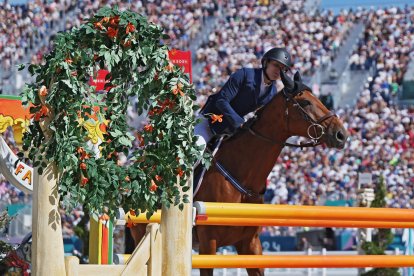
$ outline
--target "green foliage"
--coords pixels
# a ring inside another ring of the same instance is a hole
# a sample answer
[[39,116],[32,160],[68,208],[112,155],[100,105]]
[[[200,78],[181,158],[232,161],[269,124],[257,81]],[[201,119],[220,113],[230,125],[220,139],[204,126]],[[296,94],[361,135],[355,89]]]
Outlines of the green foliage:
[[[389,244],[391,244],[393,240],[393,234],[391,233],[391,229],[378,229],[377,233],[373,235],[372,242],[365,242],[361,245],[366,255],[385,255],[385,251]],[[375,198],[371,205],[372,208],[380,208],[386,207],[386,203],[385,199],[386,195],[386,188],[384,179],[381,175],[379,183],[376,184],[375,193]],[[400,275],[398,268],[375,268],[361,275],[368,276],[396,276]]]
[[[26,86],[22,95],[24,104],[34,104],[30,111],[34,116],[34,122],[24,136],[24,150],[28,151],[28,156],[41,172],[48,162],[55,162],[59,172],[59,191],[65,207],[72,208],[80,203],[94,214],[106,212],[112,217],[119,206],[140,211],[154,212],[160,204],[177,205],[183,201],[178,190],[186,187],[186,181],[199,154],[193,136],[195,119],[193,115],[195,92],[187,77],[180,68],[172,65],[168,59],[168,47],[160,43],[164,36],[160,27],[149,22],[141,15],[128,11],[122,12],[115,8],[105,8],[100,10],[83,25],[66,33],[59,33],[54,43],[54,50],[46,57],[44,66],[30,65],[29,70],[37,81]],[[138,109],[140,113],[148,111],[148,123],[138,135],[131,135],[128,131],[126,111],[129,97],[138,96]],[[94,77],[99,69],[106,69],[111,72],[107,77],[108,82],[105,86],[107,93],[98,95],[94,88],[86,84],[90,77]],[[92,131],[103,132],[100,157],[96,158],[86,138]],[[117,164],[118,154],[125,154],[131,161],[123,168]],[[97,127],[88,126],[89,115],[95,116],[99,123]],[[47,96],[42,100],[41,92],[44,85],[47,89]],[[132,143],[141,144],[135,151],[131,150]],[[52,111],[51,122],[47,121],[48,111]]]
[[[0,241],[0,272],[4,272],[7,268],[8,267],[7,262],[7,258],[8,253],[12,251],[13,247],[5,242],[4,241]],[[10,222],[11,218],[7,215],[7,211],[3,211],[5,212],[0,213],[0,230],[4,230],[4,229]]]

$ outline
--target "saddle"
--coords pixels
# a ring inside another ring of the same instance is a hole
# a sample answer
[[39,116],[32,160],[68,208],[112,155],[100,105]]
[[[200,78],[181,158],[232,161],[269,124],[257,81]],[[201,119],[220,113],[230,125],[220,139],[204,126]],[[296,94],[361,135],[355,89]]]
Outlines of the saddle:
[[[195,196],[199,189],[205,173],[208,169],[200,162],[199,162],[194,169],[193,178],[193,196]],[[218,150],[224,138],[224,136],[219,136],[221,137],[216,137],[214,138],[207,144],[206,151],[210,152],[211,156],[214,157]]]

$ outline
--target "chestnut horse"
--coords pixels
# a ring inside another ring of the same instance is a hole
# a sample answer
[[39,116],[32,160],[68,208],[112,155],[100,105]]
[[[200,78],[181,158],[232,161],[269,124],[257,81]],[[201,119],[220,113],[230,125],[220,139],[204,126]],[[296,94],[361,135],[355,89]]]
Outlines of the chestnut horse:
[[[338,117],[328,110],[310,90],[304,90],[296,95],[292,95],[282,90],[265,106],[257,112],[257,118],[252,124],[229,139],[224,141],[214,158],[213,163],[205,175],[200,188],[193,201],[244,203],[263,203],[263,197],[266,187],[266,179],[274,166],[281,151],[285,145],[293,145],[285,142],[290,136],[300,136],[308,138],[313,142],[298,146],[314,146],[323,143],[330,147],[342,149],[347,139],[347,133]],[[195,232],[199,242],[199,254],[216,254],[217,247],[233,245],[239,254],[259,255],[263,253],[259,237],[261,227],[217,226],[195,226]],[[242,192],[230,183],[217,168],[218,161],[247,192]],[[140,229],[142,234],[145,228],[141,227],[136,227],[132,230],[135,241],[139,243]],[[264,269],[247,269],[248,275],[263,275]],[[213,275],[213,269],[200,269],[201,275]]]

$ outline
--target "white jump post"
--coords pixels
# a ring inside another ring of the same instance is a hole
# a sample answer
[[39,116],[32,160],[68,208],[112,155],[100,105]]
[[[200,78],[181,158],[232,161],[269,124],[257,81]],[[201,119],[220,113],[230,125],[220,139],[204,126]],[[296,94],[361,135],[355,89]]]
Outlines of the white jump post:
[[34,171],[33,200],[32,233],[32,275],[39,276],[66,275],[64,259],[64,252],[61,222],[61,217],[58,208],[59,204],[58,183],[58,178],[57,169],[54,163],[50,163],[45,169],[42,175],[38,175],[36,167]]
[[192,268],[192,195],[193,191],[192,186],[192,176],[190,176],[187,183],[190,188],[187,192],[183,193],[188,195],[190,202],[185,204],[182,212],[177,206],[170,206],[170,208],[162,207],[161,222],[162,244],[163,249],[162,252],[162,276],[174,276],[178,275],[185,276],[190,276]]

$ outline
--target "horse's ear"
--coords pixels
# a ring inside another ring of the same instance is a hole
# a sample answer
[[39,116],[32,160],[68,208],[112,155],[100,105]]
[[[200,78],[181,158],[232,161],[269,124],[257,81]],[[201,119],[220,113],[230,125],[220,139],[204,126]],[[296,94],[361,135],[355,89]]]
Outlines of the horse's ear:
[[300,74],[299,71],[297,71],[294,76],[294,80],[295,82],[299,82],[302,83],[302,79]]
[[293,80],[289,77],[287,76],[285,72],[281,70],[280,74],[282,82],[287,90],[291,90],[293,89],[295,85]]

